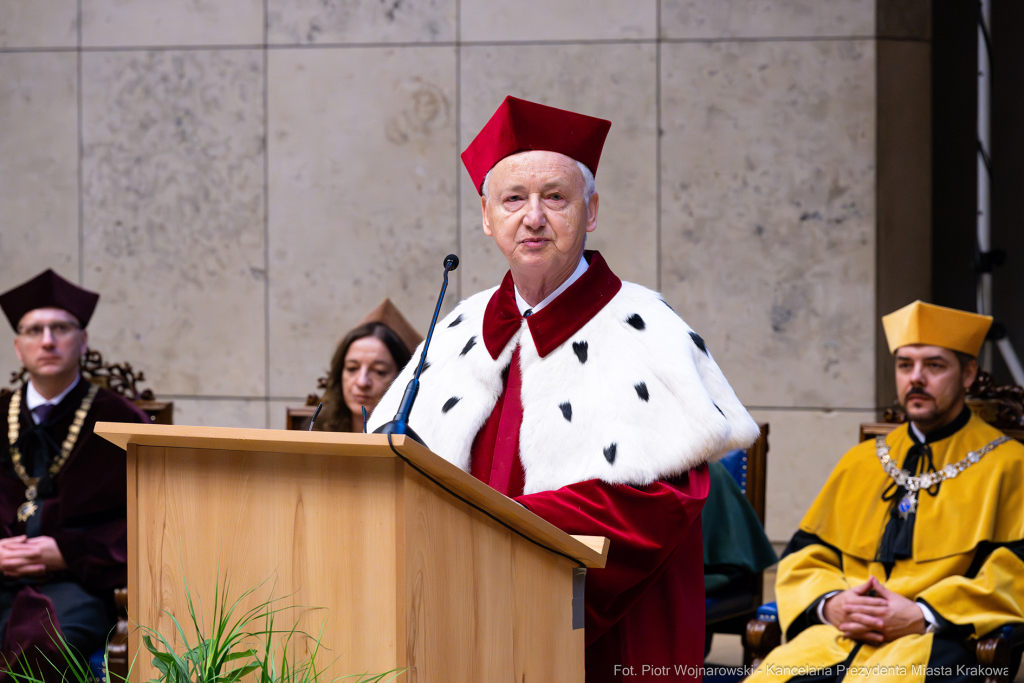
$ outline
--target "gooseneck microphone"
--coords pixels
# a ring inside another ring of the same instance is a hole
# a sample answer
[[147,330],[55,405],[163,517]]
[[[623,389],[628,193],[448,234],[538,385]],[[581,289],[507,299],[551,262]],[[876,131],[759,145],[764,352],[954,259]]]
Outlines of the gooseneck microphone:
[[405,434],[422,445],[427,446],[424,442],[408,425],[408,419],[419,388],[419,380],[424,364],[429,346],[443,300],[448,282],[448,273],[458,267],[460,259],[454,254],[450,254],[444,258],[444,279],[433,317],[423,348],[416,372],[412,380],[408,384],[394,419],[380,426],[373,432],[380,434]]
[[323,406],[323,402],[320,402],[313,415],[309,424],[308,431],[313,431],[313,427],[318,415],[321,411]]

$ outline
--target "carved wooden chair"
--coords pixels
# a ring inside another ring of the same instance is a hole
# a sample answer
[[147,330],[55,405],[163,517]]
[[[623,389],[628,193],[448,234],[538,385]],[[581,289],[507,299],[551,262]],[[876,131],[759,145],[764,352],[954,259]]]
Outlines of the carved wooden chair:
[[309,428],[310,421],[314,414],[318,405],[321,401],[324,393],[327,387],[327,377],[325,376],[317,379],[317,393],[308,394],[304,406],[286,406],[286,430],[305,430]]
[[[146,413],[154,424],[173,424],[173,401],[157,401],[151,389],[139,389],[138,383],[145,381],[144,372],[135,370],[129,363],[107,363],[99,351],[88,349],[82,360],[81,371],[84,378],[129,400]],[[128,616],[128,588],[119,588],[114,591],[114,599],[117,615],[117,624],[107,643],[106,654],[110,673],[114,674],[116,680],[127,679],[129,667],[128,644],[129,625]],[[11,372],[10,387],[0,387],[0,397],[19,389],[28,379],[27,369]],[[101,670],[105,651],[101,650],[90,655],[90,663],[96,676],[106,676]]]
[[[967,403],[975,413],[1014,439],[1024,442],[1024,388],[1017,386],[997,386],[988,372],[981,371],[968,392]],[[1006,671],[1009,675],[987,675],[985,683],[1008,683],[1015,677],[1024,649],[1024,624],[1008,624],[979,639],[976,645],[976,657],[980,665],[994,671]],[[757,617],[748,623],[743,639],[745,664],[756,667],[773,648],[781,644],[782,635],[774,602],[757,610]],[[882,422],[865,423],[860,426],[860,441],[887,434],[906,421],[906,415],[897,407],[886,409]]]

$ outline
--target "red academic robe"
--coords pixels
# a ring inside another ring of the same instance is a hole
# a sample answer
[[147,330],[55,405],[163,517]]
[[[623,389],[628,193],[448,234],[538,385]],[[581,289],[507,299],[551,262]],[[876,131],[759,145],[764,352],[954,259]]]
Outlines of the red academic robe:
[[[701,511],[711,483],[706,464],[671,479],[640,486],[614,485],[598,480],[583,481],[554,490],[524,495],[524,474],[519,452],[519,432],[523,413],[518,348],[513,356],[503,392],[472,446],[471,474],[568,533],[609,537],[610,547],[607,567],[587,571],[585,590],[586,682],[700,680],[704,653],[704,601]],[[614,297],[622,282],[597,258],[585,274],[545,308],[529,317],[530,330],[542,357],[564,343]],[[494,359],[520,327],[522,318],[516,305],[511,277],[507,276],[488,304],[483,329],[485,344]]]

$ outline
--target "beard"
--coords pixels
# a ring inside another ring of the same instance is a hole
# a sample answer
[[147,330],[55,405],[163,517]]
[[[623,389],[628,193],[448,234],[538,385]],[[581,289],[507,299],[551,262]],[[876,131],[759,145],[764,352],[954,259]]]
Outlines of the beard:
[[[901,406],[908,419],[916,423],[921,427],[941,426],[955,419],[960,411],[960,406],[967,392],[961,387],[955,395],[945,398],[938,398],[919,388],[912,388],[906,393],[901,401]],[[912,403],[914,398],[922,398],[926,400],[916,404]]]

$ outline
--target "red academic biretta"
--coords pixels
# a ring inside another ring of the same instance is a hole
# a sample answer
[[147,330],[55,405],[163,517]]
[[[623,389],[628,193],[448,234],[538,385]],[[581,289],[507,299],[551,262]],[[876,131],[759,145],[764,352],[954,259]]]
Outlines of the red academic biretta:
[[28,281],[0,295],[0,306],[15,331],[22,317],[30,311],[41,308],[58,308],[66,310],[76,317],[84,329],[88,324],[99,298],[98,294],[77,286],[58,275],[50,268]]
[[611,125],[609,121],[531,102],[508,96],[461,156],[478,193],[482,194],[482,185],[486,175],[494,165],[506,157],[522,151],[541,150],[561,153],[584,164],[596,175],[602,148]]

